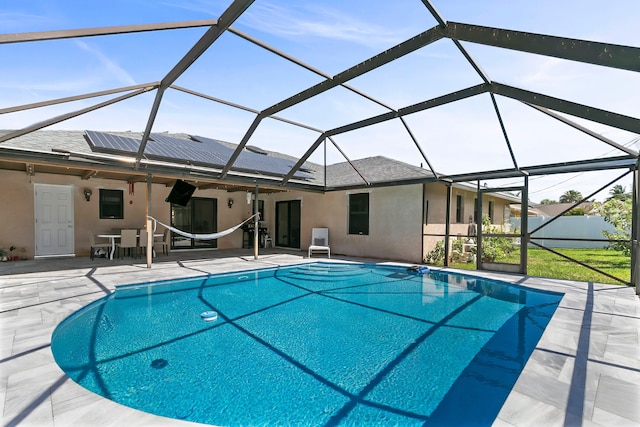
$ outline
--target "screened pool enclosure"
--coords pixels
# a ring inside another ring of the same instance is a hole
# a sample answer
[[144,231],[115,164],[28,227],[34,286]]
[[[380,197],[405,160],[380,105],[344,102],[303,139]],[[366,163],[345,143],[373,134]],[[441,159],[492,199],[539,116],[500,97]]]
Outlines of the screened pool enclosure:
[[[622,181],[630,190],[632,205],[630,282],[640,293],[640,201],[637,99],[640,94],[640,50],[636,33],[618,28],[618,20],[594,17],[601,31],[590,30],[597,26],[568,4],[541,11],[534,5],[506,6],[490,4],[458,6],[431,0],[350,4],[328,2],[316,5],[234,0],[224,7],[219,4],[190,9],[149,3],[146,9],[123,10],[117,22],[104,22],[98,10],[81,28],[64,29],[63,22],[26,21],[0,36],[0,48],[6,67],[20,75],[0,88],[0,127],[8,130],[0,134],[0,168],[27,170],[45,163],[62,175],[71,166],[108,171],[123,182],[135,176],[149,183],[162,177],[184,178],[185,159],[166,157],[163,162],[149,160],[154,142],[165,129],[202,135],[205,124],[221,139],[234,143],[227,156],[190,171],[200,186],[223,183],[252,193],[260,188],[328,192],[418,183],[442,183],[450,200],[450,186],[464,182],[476,185],[480,207],[483,195],[501,191],[518,195],[524,213],[538,178],[562,180],[565,174],[601,173],[584,201]],[[68,151],[55,153],[11,146],[12,141],[43,128],[124,130],[135,128],[143,132],[138,145],[127,151],[127,159]],[[380,155],[422,167],[426,173],[415,177],[374,180],[356,168],[355,159]],[[295,158],[278,173],[259,167],[246,171],[247,149],[278,151]],[[120,77],[91,84],[63,86],[53,75],[55,68],[71,67],[70,79],[98,76],[77,52],[90,52],[95,65]],[[323,165],[346,161],[358,181],[343,183],[327,175],[305,180],[305,162]],[[515,240],[520,246],[520,260],[508,270],[526,274],[528,246],[537,243],[524,222]],[[529,10],[540,18],[518,26],[512,22]],[[635,14],[608,4],[608,12],[622,18]],[[481,255],[483,238],[492,237],[479,227],[478,251]],[[478,269],[496,268],[480,258]],[[596,39],[601,32],[611,42]]]

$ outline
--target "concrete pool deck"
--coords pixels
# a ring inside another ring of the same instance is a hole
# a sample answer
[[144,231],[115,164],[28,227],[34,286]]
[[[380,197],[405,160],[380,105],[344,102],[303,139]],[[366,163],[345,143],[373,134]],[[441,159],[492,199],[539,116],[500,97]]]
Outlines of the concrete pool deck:
[[[318,260],[324,257],[306,259],[303,252],[266,249],[255,261],[251,250],[183,252],[155,258],[152,269],[147,269],[143,259],[114,260],[79,258],[36,260],[0,263],[0,398],[3,426],[186,426],[195,424],[159,417],[119,405],[82,388],[69,379],[54,361],[50,348],[51,335],[56,326],[70,314],[91,302],[112,292],[116,286],[131,283],[285,265]],[[565,293],[564,297],[494,423],[498,426],[640,426],[640,301],[633,288],[484,272],[471,272],[477,276],[490,277],[525,286]],[[332,260],[383,262],[335,256]]]

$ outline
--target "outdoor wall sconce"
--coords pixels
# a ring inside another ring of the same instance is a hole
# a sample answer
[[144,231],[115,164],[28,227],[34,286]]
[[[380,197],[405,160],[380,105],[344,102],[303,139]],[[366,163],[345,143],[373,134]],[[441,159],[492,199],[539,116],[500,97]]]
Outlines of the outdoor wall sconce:
[[247,192],[246,194],[247,200],[247,204],[251,204],[252,194],[253,193]]
[[228,207],[231,208],[232,208],[234,201],[233,199],[229,198],[228,201]]
[[84,196],[87,202],[89,202],[92,194],[92,190],[90,189],[84,189]]

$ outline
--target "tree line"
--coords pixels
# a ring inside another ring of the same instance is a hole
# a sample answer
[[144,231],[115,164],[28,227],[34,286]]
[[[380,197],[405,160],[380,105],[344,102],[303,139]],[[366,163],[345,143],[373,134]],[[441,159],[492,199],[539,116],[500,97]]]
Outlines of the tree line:
[[[569,203],[578,203],[584,199],[583,195],[577,190],[568,190],[559,197],[558,201],[551,199],[546,198],[541,200],[540,204],[546,204]],[[614,185],[609,191],[610,196],[606,199],[605,203],[613,199],[618,200],[625,201],[629,201],[633,198],[631,192],[627,192],[625,186],[621,185]]]

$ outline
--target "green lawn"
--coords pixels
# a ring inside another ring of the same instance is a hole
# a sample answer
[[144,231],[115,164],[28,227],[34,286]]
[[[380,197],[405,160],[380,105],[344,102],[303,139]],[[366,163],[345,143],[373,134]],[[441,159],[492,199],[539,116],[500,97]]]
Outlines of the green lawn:
[[[618,284],[622,283],[597,272],[593,271],[574,262],[565,259],[544,249],[533,248],[528,251],[527,275],[580,281]],[[593,267],[601,270],[626,282],[630,282],[630,257],[622,255],[616,251],[601,249],[553,249],[556,251]],[[450,267],[475,270],[475,263],[451,263]],[[518,263],[519,252],[511,259],[502,259],[501,262]]]

